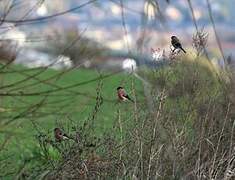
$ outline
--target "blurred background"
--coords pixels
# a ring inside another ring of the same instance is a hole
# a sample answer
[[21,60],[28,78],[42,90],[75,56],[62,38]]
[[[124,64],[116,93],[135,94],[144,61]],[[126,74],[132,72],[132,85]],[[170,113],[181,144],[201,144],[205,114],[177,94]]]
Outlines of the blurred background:
[[[182,0],[169,1],[163,0],[158,1],[150,0],[127,0],[123,1],[115,0],[96,0],[92,1],[84,0],[68,0],[64,1],[58,0],[51,1],[47,0],[7,0],[0,2],[0,12],[2,17],[2,21],[0,29],[1,46],[4,46],[6,59],[11,59],[12,46],[17,47],[15,59],[15,63],[21,63],[31,66],[48,65],[51,59],[67,59],[57,63],[53,68],[61,68],[65,66],[69,67],[83,63],[84,67],[90,67],[107,68],[111,69],[120,68],[125,58],[134,58],[137,64],[144,64],[152,60],[151,55],[151,48],[159,48],[170,52],[170,37],[174,35],[178,36],[186,49],[192,49],[192,36],[198,31],[203,31],[208,34],[208,52],[211,59],[216,59],[220,60],[223,56],[230,56],[235,48],[235,11],[234,13],[235,4],[233,0],[214,0],[208,5],[207,1],[196,0],[192,1]],[[222,56],[218,49],[218,40],[224,53]],[[65,49],[74,40],[72,48]],[[92,52],[99,52],[96,56],[92,56]],[[89,55],[84,56],[84,49]],[[216,30],[217,36],[217,41],[214,30]],[[210,12],[213,17],[210,19]],[[213,29],[213,22],[216,29]],[[80,40],[75,40],[80,36]]]

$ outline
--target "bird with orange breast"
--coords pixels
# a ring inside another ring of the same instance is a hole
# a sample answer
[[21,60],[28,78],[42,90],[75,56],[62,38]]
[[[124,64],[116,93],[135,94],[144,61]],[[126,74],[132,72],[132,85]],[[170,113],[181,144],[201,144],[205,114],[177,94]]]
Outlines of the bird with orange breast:
[[128,100],[134,103],[134,102],[129,96],[126,92],[124,88],[122,87],[118,87],[117,90],[117,95],[119,100],[122,101],[128,101]]

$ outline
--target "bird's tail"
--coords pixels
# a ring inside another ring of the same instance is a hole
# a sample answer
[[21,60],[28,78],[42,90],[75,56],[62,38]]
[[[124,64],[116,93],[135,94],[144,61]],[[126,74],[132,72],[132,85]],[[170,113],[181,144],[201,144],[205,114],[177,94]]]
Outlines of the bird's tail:
[[186,52],[181,46],[180,48],[185,54]]
[[66,135],[63,135],[63,140],[65,140],[72,139]]
[[133,103],[134,103],[134,100],[132,99],[128,96],[126,98]]
[[74,141],[76,140],[72,137],[67,135],[68,134],[63,134],[63,140],[74,140]]

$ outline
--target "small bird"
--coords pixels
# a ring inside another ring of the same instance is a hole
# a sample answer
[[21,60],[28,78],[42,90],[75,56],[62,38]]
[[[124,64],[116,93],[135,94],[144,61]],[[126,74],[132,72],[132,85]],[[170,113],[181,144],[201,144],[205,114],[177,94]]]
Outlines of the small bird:
[[134,102],[129,96],[126,92],[124,88],[122,87],[118,87],[117,89],[117,93],[119,100],[124,101],[128,100],[132,102]]
[[186,52],[183,48],[179,40],[176,36],[171,36],[171,42],[172,46],[176,49],[174,49],[173,52],[177,49],[181,49],[185,54]]
[[54,135],[55,139],[57,142],[61,142],[62,140],[66,140],[71,139],[59,128],[55,128],[54,131]]

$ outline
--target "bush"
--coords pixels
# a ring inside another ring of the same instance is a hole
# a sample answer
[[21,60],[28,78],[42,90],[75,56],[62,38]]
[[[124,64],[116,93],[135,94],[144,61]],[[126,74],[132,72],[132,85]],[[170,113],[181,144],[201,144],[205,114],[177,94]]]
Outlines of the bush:
[[74,65],[79,65],[85,61],[89,60],[90,61],[97,58],[101,57],[104,53],[106,49],[100,43],[96,42],[95,41],[88,38],[84,37],[82,33],[80,35],[77,30],[78,29],[68,29],[63,35],[59,34],[55,35],[58,37],[59,41],[56,41],[56,43],[53,42],[51,45],[55,54],[61,54],[70,57],[73,62]]
[[[62,179],[107,178],[162,179],[228,179],[234,177],[234,132],[234,107],[229,98],[231,81],[224,81],[224,77],[209,64],[197,59],[196,61],[178,61],[160,70],[146,71],[141,71],[140,74],[145,78],[148,83],[148,89],[150,93],[136,92],[134,86],[132,94],[138,94],[136,103],[132,104],[120,104],[116,106],[116,120],[112,129],[97,139],[94,131],[89,130],[92,125],[93,121],[88,121],[77,129],[81,134],[83,140],[80,144],[73,143],[65,148],[60,144],[62,157],[60,163],[57,163],[55,167],[50,167],[51,171],[46,175],[46,179]],[[97,97],[97,104],[94,112],[99,114],[99,102]],[[127,111],[127,107],[132,106],[132,112]],[[92,142],[93,146],[86,146]],[[92,116],[94,120],[97,116]]]

